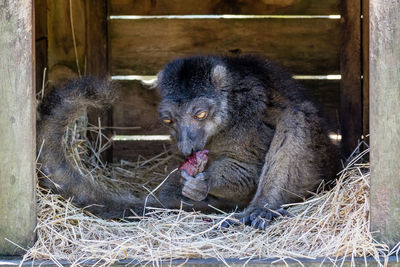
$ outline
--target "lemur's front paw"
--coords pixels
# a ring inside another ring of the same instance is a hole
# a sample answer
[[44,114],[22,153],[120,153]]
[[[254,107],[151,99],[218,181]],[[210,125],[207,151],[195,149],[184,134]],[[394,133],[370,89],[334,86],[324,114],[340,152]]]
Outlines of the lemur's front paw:
[[190,176],[185,170],[182,170],[181,173],[183,180],[183,184],[182,195],[196,201],[200,201],[204,200],[207,196],[208,195],[209,187],[208,182],[205,176],[204,172],[198,174],[194,177]]
[[250,225],[253,227],[263,230],[272,223],[273,220],[279,217],[293,217],[293,215],[286,210],[282,208],[275,210],[267,208],[249,208],[244,211],[245,212],[240,213],[236,216],[235,217],[240,220],[240,221],[246,225]]

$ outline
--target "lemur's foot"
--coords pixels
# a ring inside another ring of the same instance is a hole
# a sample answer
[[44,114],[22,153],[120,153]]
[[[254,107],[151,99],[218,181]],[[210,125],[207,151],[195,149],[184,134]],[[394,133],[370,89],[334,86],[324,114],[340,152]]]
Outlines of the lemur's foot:
[[240,213],[236,216],[234,216],[240,220],[240,221],[246,225],[250,225],[261,230],[263,230],[273,222],[276,218],[283,217],[293,217],[293,215],[286,210],[282,208],[275,210],[267,208],[249,208],[244,211],[245,212]]

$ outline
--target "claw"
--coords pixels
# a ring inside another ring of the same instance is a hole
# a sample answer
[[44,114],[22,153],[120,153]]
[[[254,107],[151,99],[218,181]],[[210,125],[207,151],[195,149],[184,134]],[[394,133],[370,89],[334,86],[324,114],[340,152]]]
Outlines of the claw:
[[240,224],[235,220],[229,219],[222,218],[224,219],[219,219],[217,222],[217,224],[220,223],[219,227],[217,228],[221,229],[225,229],[232,226],[236,226]]
[[257,211],[250,214],[250,220],[252,221],[256,219],[258,215],[258,212]]
[[260,219],[254,219],[253,221],[252,219],[251,225],[252,227],[257,228],[258,228],[258,225],[260,221]]
[[240,220],[242,223],[246,225],[250,225],[251,221],[250,216],[245,216],[247,217],[244,217]]
[[263,219],[262,224],[259,225],[259,229],[264,230],[265,230],[265,229],[268,224],[266,220],[264,220]]

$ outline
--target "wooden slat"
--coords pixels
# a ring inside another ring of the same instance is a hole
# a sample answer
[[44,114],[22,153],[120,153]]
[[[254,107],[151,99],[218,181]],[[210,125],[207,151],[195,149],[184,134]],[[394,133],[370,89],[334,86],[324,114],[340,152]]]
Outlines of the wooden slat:
[[114,130],[115,133],[120,135],[139,134],[168,134],[168,130],[160,122],[158,118],[158,113],[157,109],[160,99],[156,90],[150,90],[141,85],[140,81],[129,81],[125,82],[120,82],[118,90],[118,98],[113,106],[113,126],[118,127],[140,127],[140,129],[131,130],[127,129]]
[[339,4],[338,0],[274,0],[234,0],[180,0],[112,0],[110,3],[111,14],[116,15],[175,15],[198,14],[257,14],[302,15],[322,15],[339,14],[338,8]]
[[400,148],[400,95],[399,91],[400,85],[400,71],[399,67],[400,57],[399,45],[400,35],[400,2],[388,0],[370,0],[369,5],[370,37],[369,48],[370,62],[370,124],[371,134],[370,138],[371,148],[371,230],[378,241],[384,242],[391,247],[395,246],[400,240]]
[[47,68],[47,51],[48,47],[47,42],[47,0],[34,0],[35,8],[35,46],[36,80],[36,91],[40,91],[42,89],[43,77],[43,73],[45,68]]
[[[113,127],[138,127],[138,129],[115,129],[113,133],[120,135],[144,135],[148,134],[155,135],[162,135],[169,134],[168,129],[160,123],[157,108],[159,101],[158,93],[154,90],[147,89],[138,81],[129,81],[125,82],[120,82],[120,86],[118,90],[118,98],[113,107]],[[139,156],[150,157],[158,154],[164,151],[164,145],[168,145],[169,142],[132,141],[113,142],[113,158],[115,162],[121,159],[136,161]]]
[[[1,109],[0,116],[0,205],[0,255],[21,255],[32,245],[35,237],[34,230],[36,224],[35,191],[35,160],[36,156],[35,149],[35,127],[36,123],[34,79],[34,48],[33,1],[17,0],[13,1],[2,1],[0,11],[0,105]],[[18,244],[19,248],[12,243]]]
[[36,74],[35,72],[36,78],[36,80],[35,88],[38,93],[42,88],[43,82],[43,77],[45,69],[47,73],[47,50],[48,48],[47,43],[47,39],[41,39],[38,41],[36,41],[35,48],[36,69]]
[[353,150],[357,147],[358,143],[361,138],[363,121],[362,116],[362,95],[361,66],[361,1],[352,1],[342,0],[342,14],[343,24],[340,62],[341,70],[341,92],[340,123],[342,135],[342,152],[345,157],[349,156]]
[[178,57],[200,54],[226,54],[251,53],[263,55],[286,67],[294,74],[330,74],[339,72],[339,57],[340,29],[339,20],[323,19],[238,19],[220,20],[210,19],[194,20],[158,19],[144,20],[111,20],[110,27],[111,57],[111,71],[112,75],[123,74],[133,74],[150,75],[156,73],[163,67],[166,62]]
[[362,65],[363,73],[363,130],[363,135],[365,136],[369,134],[369,76],[369,0],[362,0],[362,11],[363,15],[362,24],[362,53],[363,67]]
[[[118,98],[113,107],[113,122],[115,127],[140,127],[140,129],[118,129],[114,130],[115,134],[123,135],[138,134],[168,134],[168,129],[159,122],[157,109],[160,99],[156,90],[149,90],[138,81],[119,81]],[[309,94],[323,110],[327,118],[329,123],[333,128],[337,129],[338,125],[337,117],[340,99],[340,82],[333,80],[300,80],[299,82],[304,86]]]
[[[139,129],[114,129],[114,133],[120,135],[165,135],[169,134],[169,130],[159,122],[157,108],[159,101],[159,96],[155,90],[148,90],[137,81],[127,81],[119,83],[120,87],[118,91],[119,98],[113,106],[113,127],[139,127]],[[338,130],[338,124],[337,115],[339,107],[339,81],[308,80],[300,81],[306,88],[309,93],[322,108],[329,124],[329,130],[335,132]],[[129,141],[128,141],[119,141],[113,143],[113,155],[114,161],[122,159],[131,160],[136,160],[139,155],[147,157],[156,155],[164,151],[164,145],[169,147],[170,142]]]
[[174,143],[170,142],[162,141],[114,141],[113,146],[113,161],[118,162],[122,160],[128,161],[135,162],[140,158],[144,158],[149,159],[164,152],[164,151],[168,150],[172,147],[176,147]]

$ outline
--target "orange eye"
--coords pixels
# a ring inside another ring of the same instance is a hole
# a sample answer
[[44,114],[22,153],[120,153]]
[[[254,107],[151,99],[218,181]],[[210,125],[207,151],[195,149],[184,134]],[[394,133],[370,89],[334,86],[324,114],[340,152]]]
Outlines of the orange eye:
[[168,124],[172,123],[172,120],[167,118],[163,118],[165,119],[162,119],[163,123]]
[[201,111],[197,113],[196,112],[195,118],[197,119],[201,119],[199,120],[206,118],[207,114],[207,112],[205,111]]

